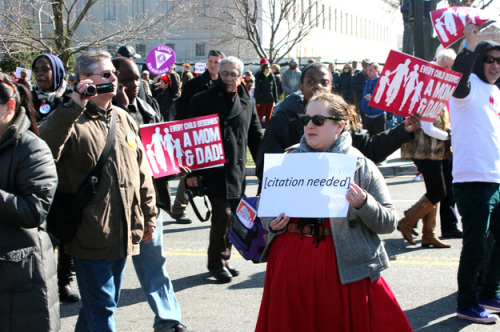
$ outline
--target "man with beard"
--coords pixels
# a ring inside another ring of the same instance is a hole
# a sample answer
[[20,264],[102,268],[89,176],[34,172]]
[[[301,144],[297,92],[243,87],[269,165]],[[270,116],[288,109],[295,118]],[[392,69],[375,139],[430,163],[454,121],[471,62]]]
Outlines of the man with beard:
[[282,85],[284,93],[285,99],[289,95],[293,93],[298,92],[299,90],[301,71],[298,69],[297,60],[292,58],[289,63],[289,67],[282,76]]

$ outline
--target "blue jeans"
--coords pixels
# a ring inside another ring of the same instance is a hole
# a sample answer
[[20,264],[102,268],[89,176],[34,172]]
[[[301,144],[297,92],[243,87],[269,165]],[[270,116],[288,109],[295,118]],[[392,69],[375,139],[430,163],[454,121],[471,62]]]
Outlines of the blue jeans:
[[462,217],[463,233],[463,243],[458,272],[458,288],[457,309],[464,310],[477,303],[476,296],[476,280],[481,263],[486,254],[487,236],[489,230],[494,235],[495,239],[485,271],[484,278],[478,299],[485,300],[490,300],[500,296],[500,190],[498,184],[472,182],[468,183],[453,183],[453,195],[456,201],[459,212]]
[[74,257],[74,263],[82,304],[77,322],[75,327],[75,331],[80,332],[101,332],[116,331],[116,323],[113,317],[120,295],[121,287],[126,259],[110,260],[91,260]]
[[168,331],[174,326],[181,322],[181,311],[170,279],[166,270],[166,259],[163,252],[163,220],[160,212],[159,212],[153,238],[149,243],[140,242],[140,255],[133,256],[132,259],[135,269],[148,303],[155,315],[153,328],[158,332]]

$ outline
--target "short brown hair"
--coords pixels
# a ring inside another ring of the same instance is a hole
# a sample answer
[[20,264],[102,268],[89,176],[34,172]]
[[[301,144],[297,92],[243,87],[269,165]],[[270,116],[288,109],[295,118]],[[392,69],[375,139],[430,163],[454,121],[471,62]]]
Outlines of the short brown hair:
[[188,69],[189,71],[191,67],[192,66],[188,63],[184,63],[183,66],[184,67]]

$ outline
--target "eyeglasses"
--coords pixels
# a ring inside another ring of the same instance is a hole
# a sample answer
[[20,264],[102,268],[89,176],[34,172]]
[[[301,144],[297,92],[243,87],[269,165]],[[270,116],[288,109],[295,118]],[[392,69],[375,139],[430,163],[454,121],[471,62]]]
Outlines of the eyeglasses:
[[235,79],[241,76],[239,74],[234,72],[223,71],[221,72],[220,73],[223,78],[227,78],[227,77],[231,76],[231,78]]
[[210,50],[209,52],[209,56],[221,56],[221,58],[223,54],[222,53],[222,52],[215,50]]
[[500,64],[500,57],[486,56],[485,55],[484,62],[484,63],[491,64],[493,64],[495,61],[499,66]]
[[330,117],[319,115],[312,116],[312,117],[308,115],[303,115],[299,116],[299,121],[302,126],[307,126],[310,120],[311,121],[312,120],[313,125],[318,126],[323,126],[325,122],[326,119],[328,119],[336,121],[341,121],[346,119],[344,118],[334,117]]
[[105,72],[98,74],[93,74],[90,76],[95,76],[93,75],[104,77],[102,78],[108,79],[110,78],[112,74],[117,77],[119,75],[119,71],[108,71],[110,72]]

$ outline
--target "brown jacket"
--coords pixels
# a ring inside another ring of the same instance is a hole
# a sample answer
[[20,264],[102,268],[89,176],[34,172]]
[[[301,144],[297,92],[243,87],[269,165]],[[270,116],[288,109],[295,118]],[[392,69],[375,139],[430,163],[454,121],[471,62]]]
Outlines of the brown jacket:
[[134,120],[125,111],[113,105],[107,110],[100,109],[90,101],[85,110],[71,101],[59,106],[40,127],[40,136],[47,142],[55,159],[59,180],[58,191],[64,193],[74,193],[97,162],[106,142],[110,112],[116,112],[116,130],[114,146],[102,171],[102,178],[89,204],[83,211],[82,219],[74,239],[64,247],[66,252],[72,256],[87,259],[118,259],[139,253],[139,243],[143,236],[144,225],[154,226],[157,212],[152,177],[145,156],[143,147],[138,135],[138,128]]
[[[421,128],[415,132],[415,139],[405,144],[403,151],[403,158],[410,159],[416,159],[420,160],[424,159],[433,160],[451,159],[451,154],[449,142],[436,139],[425,134]],[[450,128],[448,111],[444,108],[440,115],[435,121],[434,126],[445,131]]]

